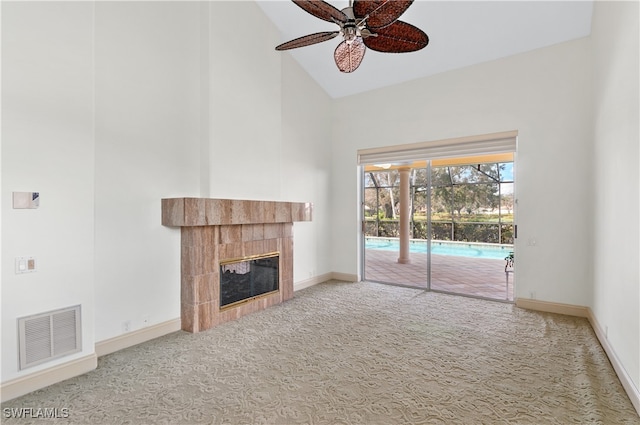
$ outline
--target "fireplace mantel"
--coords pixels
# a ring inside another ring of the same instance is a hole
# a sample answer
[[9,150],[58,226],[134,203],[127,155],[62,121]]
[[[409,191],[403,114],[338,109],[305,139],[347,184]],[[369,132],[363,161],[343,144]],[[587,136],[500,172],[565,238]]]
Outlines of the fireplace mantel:
[[[181,228],[181,315],[182,329],[194,333],[208,329],[216,325],[282,302],[293,297],[293,222],[312,220],[312,203],[200,198],[162,198],[162,225]],[[243,303],[228,309],[220,310],[220,297],[219,278],[220,262],[232,258],[241,258],[265,254],[279,251],[279,291]]]
[[312,203],[305,203],[269,201],[220,199],[202,198],[171,198],[162,200],[162,224],[166,226],[174,226],[178,227],[187,226],[260,224],[271,223],[287,223],[299,221],[311,221]]

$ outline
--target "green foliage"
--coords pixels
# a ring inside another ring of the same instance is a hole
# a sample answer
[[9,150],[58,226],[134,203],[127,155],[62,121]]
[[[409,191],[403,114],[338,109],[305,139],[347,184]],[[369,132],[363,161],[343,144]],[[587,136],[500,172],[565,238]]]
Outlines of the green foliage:
[[[431,203],[432,239],[494,243],[513,243],[513,195],[510,191],[512,183],[504,177],[512,174],[511,164],[495,163],[469,166],[433,167],[432,172]],[[365,178],[365,208],[366,232],[367,236],[396,237],[399,233],[398,212],[399,188],[399,173],[395,170],[366,173]],[[412,169],[411,174],[412,223],[411,238],[428,239],[426,222],[427,218],[427,176],[426,169]],[[504,183],[506,188],[506,194],[501,192]]]

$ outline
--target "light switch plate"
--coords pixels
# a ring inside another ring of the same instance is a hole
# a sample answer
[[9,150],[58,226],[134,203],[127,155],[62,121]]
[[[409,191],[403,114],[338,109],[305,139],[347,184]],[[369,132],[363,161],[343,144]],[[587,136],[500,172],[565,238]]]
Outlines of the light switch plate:
[[13,209],[37,209],[39,206],[39,192],[13,192]]
[[15,270],[16,274],[29,273],[34,273],[37,269],[36,259],[32,257],[15,257]]

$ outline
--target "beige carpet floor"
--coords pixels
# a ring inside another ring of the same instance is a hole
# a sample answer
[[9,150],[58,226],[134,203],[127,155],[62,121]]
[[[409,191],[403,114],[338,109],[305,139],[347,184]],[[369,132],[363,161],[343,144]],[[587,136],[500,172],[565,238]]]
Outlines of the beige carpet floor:
[[[100,358],[97,370],[2,404],[4,424],[56,423],[75,424],[639,424],[639,419],[587,321],[583,319],[523,310],[507,304],[372,283],[329,282],[297,292],[294,300],[198,334],[178,332]],[[68,419],[6,419],[6,408],[68,408]]]

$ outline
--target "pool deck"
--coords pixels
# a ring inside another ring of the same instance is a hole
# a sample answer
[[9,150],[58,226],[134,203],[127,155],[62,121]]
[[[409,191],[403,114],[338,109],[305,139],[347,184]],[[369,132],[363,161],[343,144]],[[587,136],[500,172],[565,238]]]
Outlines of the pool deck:
[[[508,289],[504,260],[486,259],[441,255],[432,254],[432,273],[431,288],[435,290],[505,301],[514,301],[513,286],[515,279],[514,273],[509,273],[508,282]],[[407,264],[401,264],[397,263],[398,253],[393,251],[365,249],[365,279],[372,281],[405,285],[423,288],[427,287],[427,254],[419,253],[410,253],[411,263]]]

